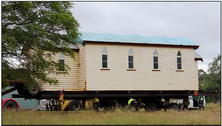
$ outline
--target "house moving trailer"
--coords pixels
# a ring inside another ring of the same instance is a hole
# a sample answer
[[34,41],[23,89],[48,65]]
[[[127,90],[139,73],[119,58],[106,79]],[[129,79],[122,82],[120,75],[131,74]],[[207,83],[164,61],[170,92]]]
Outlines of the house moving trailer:
[[[55,55],[55,60],[61,61],[66,64],[71,68],[69,74],[64,73],[64,69],[59,69],[58,72],[63,74],[55,75],[48,74],[49,77],[55,77],[60,81],[59,85],[50,85],[39,82],[38,84],[34,84],[32,89],[26,90],[22,88],[23,83],[15,83],[15,86],[20,94],[13,97],[19,97],[41,99],[59,99],[64,101],[63,104],[66,104],[63,110],[77,110],[89,106],[93,98],[98,97],[104,106],[112,106],[117,103],[122,104],[127,104],[128,99],[132,97],[144,102],[147,110],[155,110],[160,107],[159,100],[165,97],[167,104],[170,98],[187,98],[191,95],[215,95],[215,93],[208,93],[203,91],[199,91],[198,82],[198,61],[203,61],[202,57],[195,51],[199,46],[189,39],[183,37],[177,38],[157,37],[153,37],[134,35],[122,35],[106,33],[87,33],[83,32],[79,39],[79,44],[69,46],[75,54],[75,60],[68,56],[66,56],[61,52]],[[71,109],[78,103],[79,109]],[[68,101],[65,103],[64,99]]]

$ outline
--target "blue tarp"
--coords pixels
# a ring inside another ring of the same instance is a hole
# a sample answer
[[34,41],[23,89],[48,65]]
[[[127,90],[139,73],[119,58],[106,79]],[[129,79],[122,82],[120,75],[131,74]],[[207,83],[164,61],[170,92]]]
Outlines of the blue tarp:
[[82,36],[81,37],[81,41],[91,41],[108,42],[118,42],[129,43],[133,43],[156,44],[176,45],[182,45],[199,46],[196,44],[191,40],[187,38],[183,37],[174,38],[162,37],[164,36],[156,37],[143,36],[135,35],[121,35],[117,34],[103,33],[91,33],[81,32]]

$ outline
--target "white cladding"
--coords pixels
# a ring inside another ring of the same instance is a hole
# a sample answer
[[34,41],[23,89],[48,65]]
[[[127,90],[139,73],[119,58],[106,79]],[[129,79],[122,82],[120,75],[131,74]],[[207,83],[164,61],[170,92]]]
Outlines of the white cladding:
[[[75,61],[70,57],[65,56],[65,63],[69,65],[70,69],[68,76],[66,73],[59,75],[49,75],[50,77],[54,77],[58,79],[60,83],[59,85],[54,85],[40,84],[40,89],[43,91],[54,91],[63,89],[67,91],[85,90],[85,80],[87,83],[86,90],[198,90],[198,68],[197,63],[194,59],[195,52],[193,48],[184,48],[167,46],[163,47],[147,46],[140,45],[102,44],[94,43],[92,44],[88,43],[84,46],[79,46],[79,51],[75,51]],[[133,53],[133,63],[134,68],[129,71],[128,64],[128,57],[130,49],[132,49]],[[106,49],[108,67],[105,69],[102,68],[102,56],[104,48]],[[179,50],[181,52],[182,66],[182,70],[177,70],[177,54]],[[155,50],[158,52],[158,68],[157,70],[153,68],[153,58]],[[55,60],[59,60],[59,54],[55,54]]]
[[[194,49],[190,48],[155,47],[126,45],[112,45],[104,44],[106,45],[98,44],[85,44],[86,64],[86,72],[87,90],[198,90],[198,72],[197,61],[194,60]],[[108,67],[106,70],[102,69],[102,52],[105,47],[107,49]],[[134,50],[133,51],[133,63],[135,71],[128,71],[128,54],[130,49]],[[155,50],[159,51],[158,52],[158,63],[159,69],[154,71],[153,66],[153,56]],[[180,51],[182,56],[182,70],[177,70],[177,52]]]

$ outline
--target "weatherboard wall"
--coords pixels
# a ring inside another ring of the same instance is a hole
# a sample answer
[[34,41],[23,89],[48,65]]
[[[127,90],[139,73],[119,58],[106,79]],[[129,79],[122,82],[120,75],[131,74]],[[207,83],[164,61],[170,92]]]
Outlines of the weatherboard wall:
[[[84,46],[79,46],[79,52],[75,51],[75,61],[71,57],[65,56],[65,63],[67,63],[71,69],[70,68],[69,74],[64,73],[59,75],[49,75],[50,77],[54,77],[58,79],[60,83],[59,85],[55,85],[41,84],[40,85],[42,91],[59,91],[63,89],[69,91],[84,90],[85,86],[85,80],[87,83],[86,90],[198,90],[198,70],[197,61],[194,60],[194,49],[190,48],[160,47],[155,47],[130,45],[92,44],[87,44]],[[135,71],[127,71],[128,67],[128,53],[131,48],[133,50],[134,62],[134,67]],[[102,50],[106,47],[108,54],[108,69],[102,69]],[[158,52],[159,64],[159,68],[157,71],[153,69],[153,53],[156,49]],[[177,71],[177,51],[181,51],[182,55],[182,71]],[[59,54],[55,55],[55,60],[59,60]]]
[[85,47],[84,47],[80,45],[78,45],[79,49],[78,56],[78,88],[79,90],[83,90],[83,89],[85,90],[86,73],[86,60]]
[[[125,45],[93,44],[85,44],[86,68],[86,72],[87,90],[198,90],[198,74],[197,61],[194,60],[194,49],[190,48],[153,47],[145,46]],[[133,51],[134,63],[134,67],[135,71],[127,71],[128,67],[128,53],[131,48]],[[102,69],[102,50],[106,47],[108,54],[108,69]],[[153,66],[153,54],[156,49],[158,51],[159,63],[159,67],[158,71],[154,71]],[[181,51],[182,57],[182,71],[177,71],[177,51]]]
[[[75,55],[75,59],[72,58],[68,56],[65,56],[64,61],[65,59],[65,64],[66,64],[70,67],[70,71],[69,69],[68,74],[62,71],[57,71],[58,75],[50,74],[49,73],[48,77],[52,77],[58,79],[59,83],[58,85],[53,85],[45,84],[41,83],[40,85],[40,89],[43,91],[61,91],[63,89],[67,91],[83,90],[84,86],[84,84],[80,84],[79,81],[79,79],[82,77],[79,77],[80,66],[79,65],[79,52],[75,51],[74,50]],[[61,53],[59,53],[54,56],[55,60],[59,60],[59,54]],[[82,63],[82,58],[81,61]]]

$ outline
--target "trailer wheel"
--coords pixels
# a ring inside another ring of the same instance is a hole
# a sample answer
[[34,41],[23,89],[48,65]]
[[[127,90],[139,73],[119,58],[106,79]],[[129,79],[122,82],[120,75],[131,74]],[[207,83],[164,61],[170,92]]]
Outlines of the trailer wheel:
[[172,104],[170,108],[175,111],[178,111],[179,110],[179,106],[176,104]]
[[72,111],[77,111],[81,109],[81,103],[78,101],[71,101],[69,104],[69,110]]
[[18,108],[17,104],[13,101],[7,101],[7,103],[6,101],[3,107],[3,108],[9,110],[13,110],[11,109],[17,110]]
[[157,106],[156,103],[152,102],[150,103],[149,104],[149,105],[145,107],[145,110],[149,112],[155,112],[157,110]]
[[199,107],[203,107],[203,101],[201,99],[199,102]]
[[200,107],[199,109],[200,111],[204,111],[204,107]]
[[35,84],[32,85],[34,86],[28,87],[28,92],[32,95],[37,95],[38,94],[40,89],[39,90],[39,85],[35,83]]

